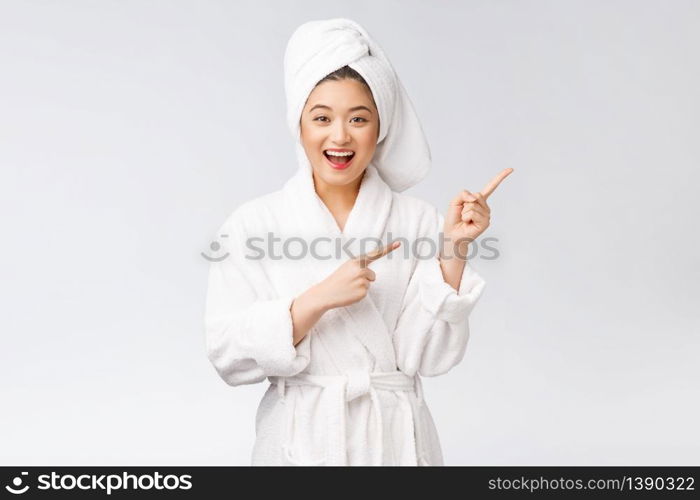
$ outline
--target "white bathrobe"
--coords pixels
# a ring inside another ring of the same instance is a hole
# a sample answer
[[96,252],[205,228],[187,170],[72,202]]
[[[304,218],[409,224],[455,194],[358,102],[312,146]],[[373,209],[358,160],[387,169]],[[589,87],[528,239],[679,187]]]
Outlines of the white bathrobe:
[[[443,465],[439,436],[423,396],[420,376],[443,375],[463,359],[469,336],[468,316],[484,289],[484,281],[468,261],[457,291],[444,282],[437,255],[438,233],[442,231],[443,217],[434,206],[411,196],[392,191],[371,163],[366,170],[356,202],[342,231],[315,191],[309,164],[300,166],[295,175],[280,190],[244,203],[229,216],[218,232],[228,258],[211,263],[205,320],[208,356],[222,379],[232,386],[270,381],[257,413],[252,465]],[[368,266],[377,274],[365,298],[351,305],[327,311],[297,346],[293,346],[293,328],[290,307],[294,298],[338,268],[349,256],[337,252],[341,244],[352,242],[347,248],[355,255],[402,237],[402,246]],[[267,251],[271,232],[277,240],[274,256]],[[356,244],[374,237],[377,243],[361,248]]]

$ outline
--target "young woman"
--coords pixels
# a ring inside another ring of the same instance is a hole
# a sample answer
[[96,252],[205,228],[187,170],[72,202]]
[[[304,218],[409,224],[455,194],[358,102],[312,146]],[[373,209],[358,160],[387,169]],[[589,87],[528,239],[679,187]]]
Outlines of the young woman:
[[424,178],[430,165],[429,149],[414,109],[385,54],[361,26],[347,18],[308,22],[295,30],[285,53],[285,81],[288,123],[296,140],[298,171],[280,190],[244,203],[229,216],[218,233],[226,235],[226,259],[211,263],[205,321],[208,356],[221,377],[231,386],[271,381],[257,412],[252,465],[442,465],[443,460],[436,428],[423,397],[420,377],[444,374],[463,359],[469,335],[468,317],[484,289],[484,281],[466,260],[468,245],[488,227],[491,212],[486,199],[513,169],[504,170],[482,192],[461,191],[454,197],[444,218],[432,205],[400,192]]

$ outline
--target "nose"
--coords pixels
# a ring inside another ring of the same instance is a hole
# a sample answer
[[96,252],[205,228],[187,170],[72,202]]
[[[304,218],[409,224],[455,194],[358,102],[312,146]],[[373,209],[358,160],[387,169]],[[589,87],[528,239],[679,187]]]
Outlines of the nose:
[[346,123],[342,120],[337,120],[333,125],[331,133],[331,139],[333,143],[340,145],[344,145],[348,143],[351,139],[348,131],[346,127]]

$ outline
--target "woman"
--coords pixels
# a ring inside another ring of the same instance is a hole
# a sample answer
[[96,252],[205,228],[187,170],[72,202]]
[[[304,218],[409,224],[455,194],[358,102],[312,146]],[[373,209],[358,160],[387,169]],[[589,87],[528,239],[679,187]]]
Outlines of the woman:
[[430,152],[415,111],[385,54],[360,25],[344,18],[305,23],[293,33],[285,54],[285,81],[289,126],[295,138],[299,168],[282,189],[247,202],[234,211],[219,230],[226,235],[227,258],[211,264],[205,321],[208,356],[221,377],[231,386],[271,381],[257,412],[252,465],[442,465],[443,459],[435,425],[423,398],[420,376],[435,376],[445,373],[462,360],[469,335],[468,316],[483,291],[484,281],[466,260],[468,244],[488,227],[490,212],[486,199],[511,169],[503,171],[480,193],[461,192],[452,200],[445,218],[427,202],[399,193],[424,178],[430,165]]

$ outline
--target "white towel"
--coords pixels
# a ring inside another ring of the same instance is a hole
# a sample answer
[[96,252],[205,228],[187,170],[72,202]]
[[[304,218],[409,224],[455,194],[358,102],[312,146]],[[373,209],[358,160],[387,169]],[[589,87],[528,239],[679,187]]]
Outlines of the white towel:
[[431,156],[428,143],[412,103],[391,64],[381,48],[357,22],[344,18],[310,21],[297,28],[288,42],[284,59],[285,83],[288,125],[296,142],[298,162],[306,165],[308,160],[301,144],[299,120],[307,99],[316,84],[327,75],[346,65],[358,72],[369,85],[379,112],[380,126],[377,149],[371,162],[377,169],[383,180],[395,191],[402,191],[416,184],[426,176],[431,166]]

